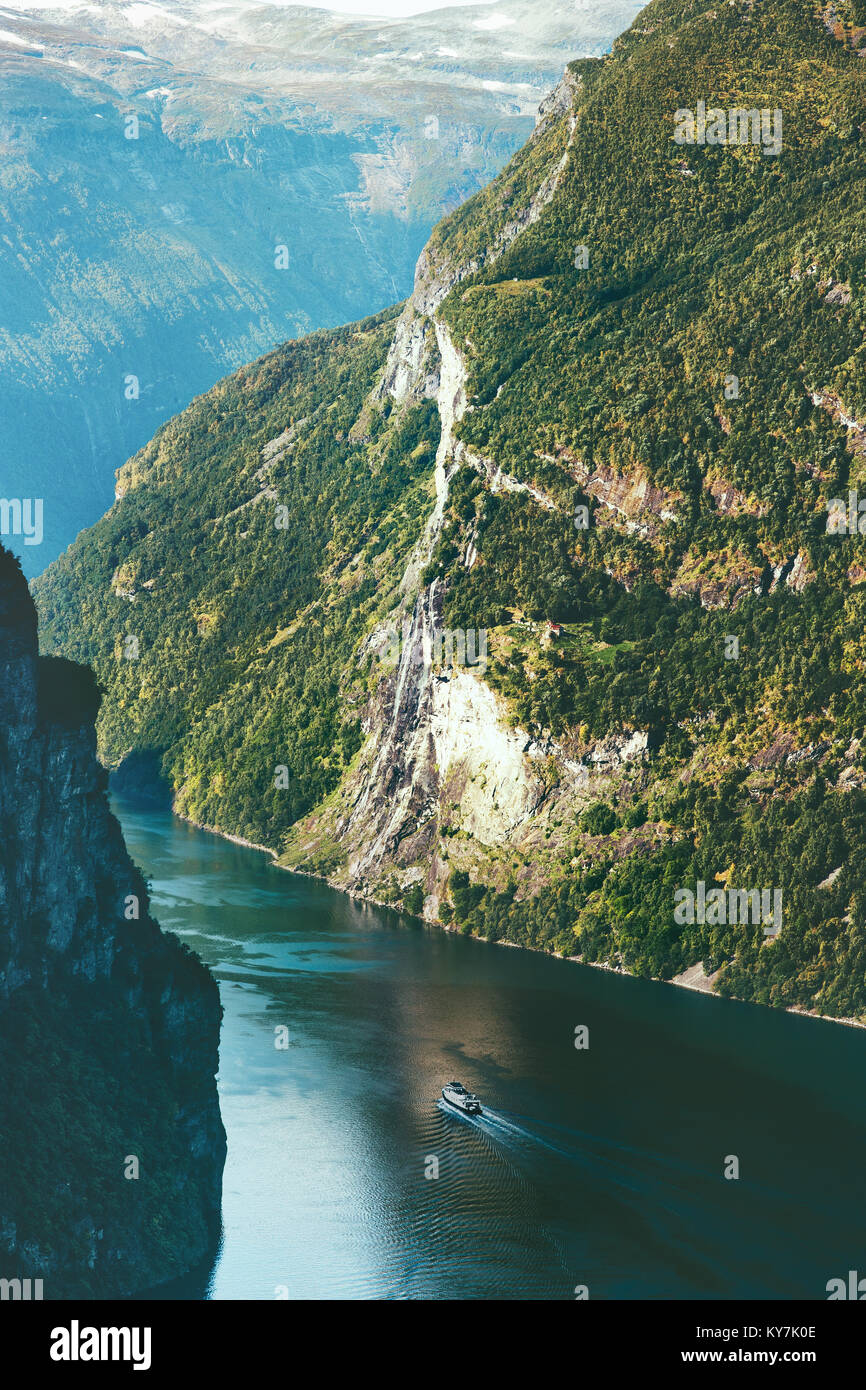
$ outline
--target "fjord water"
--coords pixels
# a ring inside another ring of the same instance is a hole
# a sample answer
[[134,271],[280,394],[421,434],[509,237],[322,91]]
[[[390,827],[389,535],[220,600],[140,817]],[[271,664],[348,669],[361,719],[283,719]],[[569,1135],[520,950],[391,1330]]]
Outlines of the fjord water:
[[[196,830],[170,815],[117,803],[130,852],[151,881],[156,916],[205,958],[219,981],[224,1008],[219,1083],[228,1147],[223,1206],[224,1238],[205,1295],[214,1299],[377,1298],[574,1299],[579,1285],[597,1298],[826,1298],[826,1281],[866,1265],[864,1181],[866,1031],[736,1003],[452,935],[390,912],[361,905],[317,882],[279,871],[265,855]],[[443,1106],[440,1086],[456,1077],[478,1092],[486,1108],[481,1119],[464,1118]],[[589,1050],[573,1046],[577,1026],[589,1027]],[[723,1176],[730,1155],[739,1159],[739,1180]],[[276,1047],[284,1026],[289,1046]]]

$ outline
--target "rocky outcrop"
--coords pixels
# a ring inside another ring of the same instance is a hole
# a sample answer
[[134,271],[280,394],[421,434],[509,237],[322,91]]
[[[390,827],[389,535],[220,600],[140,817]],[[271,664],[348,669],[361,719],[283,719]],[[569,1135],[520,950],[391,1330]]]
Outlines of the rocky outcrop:
[[835,3],[830,3],[818,8],[818,13],[828,33],[840,42],[846,45],[850,45],[860,56],[866,55],[866,26],[861,26],[851,23],[847,13],[839,14],[839,8]]
[[810,566],[807,555],[802,551],[773,567],[771,580],[768,589],[770,593],[775,592],[778,587],[783,584],[797,593],[802,593],[806,585],[814,579],[815,575]]
[[456,462],[473,468],[485,479],[488,490],[494,494],[502,492],[523,493],[529,496],[544,510],[556,510],[556,504],[550,496],[533,484],[521,482],[505,472],[500,465],[490,458],[479,454],[469,449],[462,441],[458,441],[453,449]]
[[705,609],[734,607],[750,594],[760,593],[765,567],[732,546],[711,555],[705,555],[697,548],[691,547],[685,553],[669,588],[672,596],[697,598]]
[[[418,259],[414,291],[399,320],[381,380],[373,393],[374,403],[389,398],[400,406],[435,398],[442,428],[435,463],[435,500],[426,525],[401,579],[401,607],[390,615],[384,626],[404,632],[397,667],[375,690],[365,722],[367,753],[341,797],[341,808],[331,829],[348,858],[335,880],[357,892],[374,891],[383,874],[395,867],[403,870],[425,860],[429,915],[435,915],[442,867],[435,853],[446,797],[461,804],[461,825],[481,843],[500,844],[533,813],[544,793],[544,782],[536,776],[527,735],[509,728],[499,702],[476,670],[437,670],[433,656],[442,627],[443,588],[437,580],[418,590],[443,526],[450,476],[464,462],[486,476],[493,490],[529,491],[542,506],[554,505],[538,491],[503,474],[492,461],[475,456],[456,437],[456,429],[467,408],[466,369],[462,355],[438,309],[453,288],[469,276],[498,259],[524,228],[533,223],[553,196],[567,161],[576,122],[571,116],[566,147],[525,207],[500,229],[493,244],[478,255],[455,262],[441,245],[430,243]],[[536,134],[571,110],[578,81],[569,72],[540,111]],[[296,838],[305,847],[309,828],[301,827]],[[375,632],[365,645],[371,652],[378,646]]]
[[814,405],[825,410],[838,425],[848,431],[848,449],[855,454],[866,453],[866,423],[858,420],[847,412],[843,404],[837,395],[829,391],[809,391],[808,394]]
[[[753,517],[765,516],[769,510],[769,504],[748,497],[727,480],[722,478],[705,479],[704,487],[712,498],[718,511],[723,515],[735,517],[746,515]],[[729,428],[725,432],[729,434]]]
[[438,392],[441,360],[431,326],[439,307],[455,287],[468,277],[494,264],[525,229],[535,223],[555,195],[568,162],[577,126],[573,106],[581,80],[567,70],[561,81],[541,106],[530,144],[545,132],[550,123],[568,114],[568,135],[565,149],[546,174],[536,191],[519,213],[500,226],[492,243],[474,256],[453,260],[445,248],[431,241],[422,251],[416,266],[413,292],[399,320],[377,395],[380,399],[388,395],[398,402],[432,399]]
[[[628,530],[646,536],[653,536],[658,532],[661,523],[677,521],[683,499],[680,494],[652,485],[647,477],[640,472],[630,475],[619,474],[609,467],[590,469],[567,450],[561,450],[556,461],[565,464],[587,494]],[[599,511],[596,518],[597,524],[606,524],[605,512]]]
[[17,562],[0,549],[0,1052],[0,1277],[42,1279],[45,1298],[131,1294],[185,1274],[208,1256],[218,1235],[225,1142],[215,1084],[221,1011],[216,984],[202,963],[174,937],[164,935],[149,913],[147,885],[126,852],[119,825],[108,809],[106,775],[96,759],[94,721],[100,699],[91,671],[64,660],[38,657],[35,611]]
[[[432,865],[446,806],[459,806],[458,825],[484,845],[502,844],[534,812],[544,794],[544,782],[537,770],[544,754],[520,731],[508,727],[494,693],[472,668],[438,668],[434,659],[435,634],[441,629],[442,585],[436,580],[418,597],[396,670],[381,686],[372,704],[367,723],[369,760],[361,764],[348,813],[337,823],[337,834],[350,848],[346,880],[356,887],[378,880],[385,867],[407,868],[423,860]],[[435,887],[435,870],[429,886]]]

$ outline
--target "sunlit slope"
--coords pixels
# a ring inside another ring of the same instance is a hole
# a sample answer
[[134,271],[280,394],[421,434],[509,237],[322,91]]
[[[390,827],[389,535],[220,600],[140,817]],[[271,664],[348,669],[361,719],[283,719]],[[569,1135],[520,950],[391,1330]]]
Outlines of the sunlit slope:
[[[193,761],[248,768],[251,777],[242,802],[264,836],[269,813],[260,803],[259,755],[296,759],[305,777],[293,788],[289,822],[330,788],[359,741],[357,711],[340,705],[338,669],[392,590],[407,546],[428,506],[429,467],[439,430],[432,404],[405,415],[393,433],[379,427],[377,437],[357,443],[348,436],[387,350],[394,314],[290,344],[220,384],[170,423],[119,474],[120,502],[52,570],[41,586],[47,630],[58,640],[67,603],[75,604],[82,621],[62,641],[63,649],[98,652],[100,677],[110,688],[101,731],[106,757],[115,763],[131,749],[175,750],[177,779],[185,780],[183,749],[188,731],[195,726]],[[233,774],[215,769],[214,788],[222,789],[207,815],[222,823],[221,795],[237,793]],[[274,792],[280,818],[287,809]]]

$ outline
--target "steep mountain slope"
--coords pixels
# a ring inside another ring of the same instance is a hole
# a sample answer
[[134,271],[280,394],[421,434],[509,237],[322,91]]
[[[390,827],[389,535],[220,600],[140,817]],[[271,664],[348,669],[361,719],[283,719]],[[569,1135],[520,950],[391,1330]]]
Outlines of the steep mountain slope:
[[[104,755],[116,766],[131,752],[161,763],[184,815],[275,848],[284,863],[469,930],[670,979],[703,961],[703,985],[763,1002],[847,1015],[866,1012],[864,905],[856,864],[866,841],[863,539],[830,523],[831,502],[862,485],[866,413],[863,336],[865,7],[653,0],[607,58],[575,62],[542,108],[534,135],[498,179],[439,225],[419,261],[413,296],[400,312],[283,348],[206,395],[120,472],[121,502],[36,588],[57,648],[92,661],[109,691],[101,727]],[[481,663],[449,662],[442,632],[472,634]],[[766,889],[774,918],[740,912],[739,893]],[[717,893],[713,911],[674,912],[683,891]],[[123,633],[141,634],[138,664],[116,659]]]
[[9,527],[2,532],[30,575],[40,571],[111,504],[113,472],[156,428],[214,381],[289,336],[356,318],[404,295],[431,225],[498,172],[531,130],[534,106],[562,68],[566,34],[587,52],[600,52],[636,12],[633,0],[589,7],[576,24],[572,4],[533,7],[521,0],[504,0],[492,18],[486,6],[395,22],[352,19],[300,7],[210,5],[177,0],[161,4],[48,4],[23,2],[0,19],[0,216],[5,224],[0,239],[0,414],[5,450],[0,471],[0,496],[43,500],[42,543],[28,544]]
[[44,1298],[114,1296],[135,1293],[187,1273],[212,1253],[218,1236],[225,1143],[215,1084],[221,1010],[216,984],[202,963],[174,937],[164,936],[148,913],[147,886],[127,855],[118,824],[107,809],[105,773],[96,760],[93,722],[100,699],[90,670],[37,654],[36,613],[16,559],[0,548],[0,1215],[0,1247],[4,1279],[40,1279]]

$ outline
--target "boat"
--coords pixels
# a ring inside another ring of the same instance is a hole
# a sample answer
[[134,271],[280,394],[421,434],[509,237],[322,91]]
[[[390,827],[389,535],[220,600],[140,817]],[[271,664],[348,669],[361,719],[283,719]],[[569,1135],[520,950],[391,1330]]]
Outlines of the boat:
[[452,1081],[442,1088],[442,1095],[446,1102],[467,1114],[478,1115],[483,1113],[481,1105],[477,1097],[469,1091],[458,1081]]

